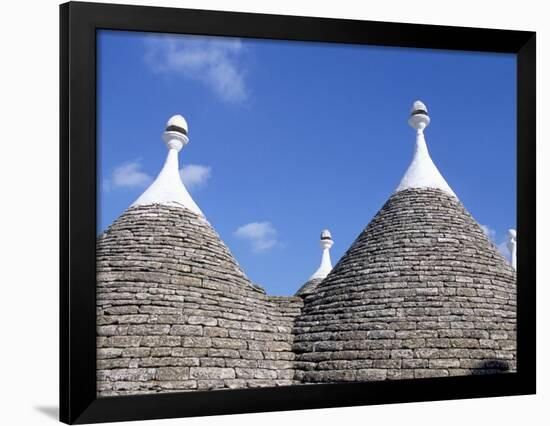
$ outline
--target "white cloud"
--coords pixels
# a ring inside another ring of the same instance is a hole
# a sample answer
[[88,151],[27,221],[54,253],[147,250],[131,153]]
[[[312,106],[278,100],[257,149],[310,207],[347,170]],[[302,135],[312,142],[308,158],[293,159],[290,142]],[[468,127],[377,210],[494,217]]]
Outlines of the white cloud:
[[500,243],[497,242],[496,233],[494,229],[487,225],[480,225],[483,231],[487,236],[495,245],[500,253],[508,260],[510,260],[511,256],[510,257],[510,252],[507,246],[507,241],[505,240]]
[[207,180],[211,177],[211,167],[195,164],[189,164],[180,169],[180,175],[183,182],[188,189],[198,188],[206,184]]
[[276,246],[277,244],[277,231],[270,222],[253,222],[239,227],[234,233],[234,235],[244,240],[250,242],[252,250],[254,253],[264,252]]
[[480,225],[483,231],[490,240],[494,242],[496,237],[496,231],[490,227],[486,225]]
[[142,188],[147,186],[152,180],[151,176],[141,170],[143,168],[139,160],[124,163],[118,166],[113,170],[111,178],[103,180],[103,189],[108,191],[119,188]]
[[208,87],[223,100],[229,102],[241,102],[246,100],[248,93],[245,80],[245,74],[242,62],[243,52],[243,47],[240,39],[232,38],[205,37],[197,36],[168,36],[156,35],[147,37],[145,44],[145,60],[154,72],[179,76],[200,81]]

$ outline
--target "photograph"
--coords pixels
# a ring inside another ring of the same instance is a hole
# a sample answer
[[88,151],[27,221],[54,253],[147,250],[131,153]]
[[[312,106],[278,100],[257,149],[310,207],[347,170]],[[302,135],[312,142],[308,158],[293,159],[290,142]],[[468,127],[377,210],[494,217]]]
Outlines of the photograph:
[[549,344],[544,327],[550,320],[544,262],[550,230],[545,196],[550,170],[545,164],[550,84],[543,84],[549,69],[550,30],[542,2],[498,3],[463,0],[454,6],[437,0],[414,2],[199,0],[33,0],[2,3],[2,111],[3,233],[3,345],[0,353],[6,386],[0,423],[11,426],[110,424],[148,426],[186,422],[191,426],[340,426],[364,422],[389,426],[508,426],[544,424],[550,404]]
[[517,142],[517,58],[515,54],[342,43],[160,33],[101,29],[97,30],[96,317],[96,393],[98,397],[365,382],[508,374],[516,372]]

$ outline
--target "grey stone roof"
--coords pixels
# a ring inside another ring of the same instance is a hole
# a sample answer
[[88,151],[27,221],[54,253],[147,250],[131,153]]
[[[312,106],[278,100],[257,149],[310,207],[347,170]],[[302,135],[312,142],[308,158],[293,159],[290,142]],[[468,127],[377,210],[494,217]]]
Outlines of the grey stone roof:
[[220,238],[205,218],[184,208],[156,205],[131,207],[97,240],[97,389],[100,396],[213,389],[287,385],[305,383],[412,378],[514,371],[516,339],[515,273],[457,199],[437,189],[406,189],[392,196],[324,280],[306,283],[297,293],[302,297],[272,297],[250,282]]
[[330,273],[306,299],[302,314],[296,319],[294,328],[297,378],[303,382],[316,382],[397,379],[487,373],[505,370],[515,370],[516,326],[515,272],[485,235],[480,227],[457,199],[437,189],[407,189],[393,195],[357,239]]
[[98,394],[102,396],[191,390],[289,385],[294,383],[294,354],[291,349],[293,320],[303,305],[299,297],[271,297],[250,283],[225,245],[204,217],[183,208],[160,205],[130,207],[97,241],[97,342]]

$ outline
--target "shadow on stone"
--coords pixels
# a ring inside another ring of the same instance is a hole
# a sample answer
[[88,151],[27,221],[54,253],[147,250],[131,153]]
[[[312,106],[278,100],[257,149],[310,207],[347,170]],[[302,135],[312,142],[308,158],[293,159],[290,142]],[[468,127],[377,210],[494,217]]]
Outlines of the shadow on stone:
[[59,408],[56,406],[35,406],[34,408],[35,410],[40,412],[46,416],[52,418],[50,419],[58,420],[59,418]]
[[482,368],[498,370],[502,371],[506,371],[510,369],[509,368],[508,362],[502,360],[494,359],[492,360],[487,360],[483,361],[482,366]]
[[493,374],[505,372],[511,369],[510,368],[508,362],[502,360],[494,359],[489,359],[480,362],[479,367],[471,371],[474,375],[489,374]]

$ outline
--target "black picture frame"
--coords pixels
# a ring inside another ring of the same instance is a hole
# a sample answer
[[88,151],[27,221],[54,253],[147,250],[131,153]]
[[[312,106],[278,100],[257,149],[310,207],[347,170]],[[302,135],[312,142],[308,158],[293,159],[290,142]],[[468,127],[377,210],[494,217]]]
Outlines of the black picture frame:
[[[71,2],[60,5],[60,345],[60,421],[72,424],[301,409],[529,394],[536,392],[535,257],[536,204],[535,196],[536,36],[534,32],[288,16],[89,3]],[[519,241],[517,311],[517,372],[506,374],[305,386],[109,397],[97,398],[96,393],[96,278],[96,32],[100,29],[245,37],[268,39],[315,41],[454,50],[513,53],[517,55],[517,222]]]

